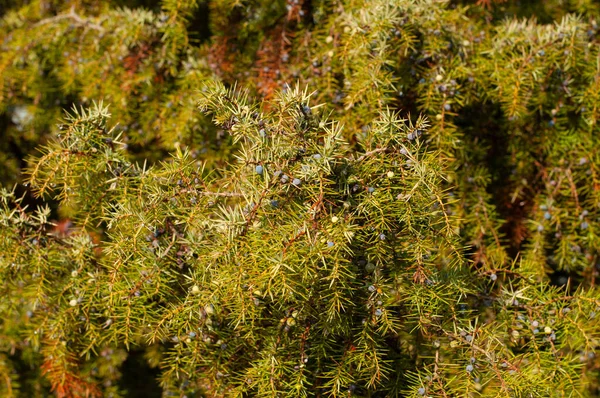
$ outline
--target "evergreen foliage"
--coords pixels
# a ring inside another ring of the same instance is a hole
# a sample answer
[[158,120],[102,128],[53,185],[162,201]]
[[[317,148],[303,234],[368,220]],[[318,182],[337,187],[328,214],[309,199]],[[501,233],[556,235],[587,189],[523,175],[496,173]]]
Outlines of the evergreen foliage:
[[134,396],[139,393],[127,379],[133,363],[145,363],[148,380],[156,375],[162,396],[501,397],[597,396],[600,392],[599,349],[600,195],[600,55],[597,1],[531,1],[345,0],[72,2],[0,0],[0,163],[0,397]]

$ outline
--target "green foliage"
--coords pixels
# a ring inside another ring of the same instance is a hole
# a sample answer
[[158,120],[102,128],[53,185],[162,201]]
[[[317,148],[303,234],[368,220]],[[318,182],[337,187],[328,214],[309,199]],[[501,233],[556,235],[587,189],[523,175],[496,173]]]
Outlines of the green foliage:
[[[355,0],[343,1],[182,1],[142,2],[147,8],[124,8],[119,2],[9,1],[0,16],[0,129],[3,133],[0,203],[0,396],[135,396],[124,374],[140,354],[158,380],[163,396],[500,397],[598,396],[600,295],[598,291],[600,204],[598,5],[591,1],[531,1],[521,8],[517,1]],[[195,25],[207,11],[211,37],[196,40],[208,27]]]

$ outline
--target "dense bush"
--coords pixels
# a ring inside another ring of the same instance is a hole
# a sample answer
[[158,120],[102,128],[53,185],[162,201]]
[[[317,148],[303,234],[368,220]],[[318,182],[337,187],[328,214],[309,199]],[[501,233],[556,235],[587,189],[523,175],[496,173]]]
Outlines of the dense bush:
[[481,1],[395,0],[346,1],[312,0],[79,2],[0,0],[0,115],[1,147],[0,268],[0,396],[152,396],[431,396],[593,397],[599,395],[600,296],[598,282],[600,248],[600,51],[597,20],[600,6],[594,1]]

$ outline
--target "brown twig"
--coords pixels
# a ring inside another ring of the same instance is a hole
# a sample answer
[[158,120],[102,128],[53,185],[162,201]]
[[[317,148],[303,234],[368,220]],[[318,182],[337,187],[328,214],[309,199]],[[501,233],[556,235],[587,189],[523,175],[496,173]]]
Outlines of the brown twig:
[[34,24],[35,27],[62,20],[69,19],[73,20],[80,25],[86,26],[104,33],[104,28],[101,26],[90,21],[90,20],[82,18],[81,16],[75,13],[74,7],[72,7],[68,13],[64,14],[57,15],[40,21]]

